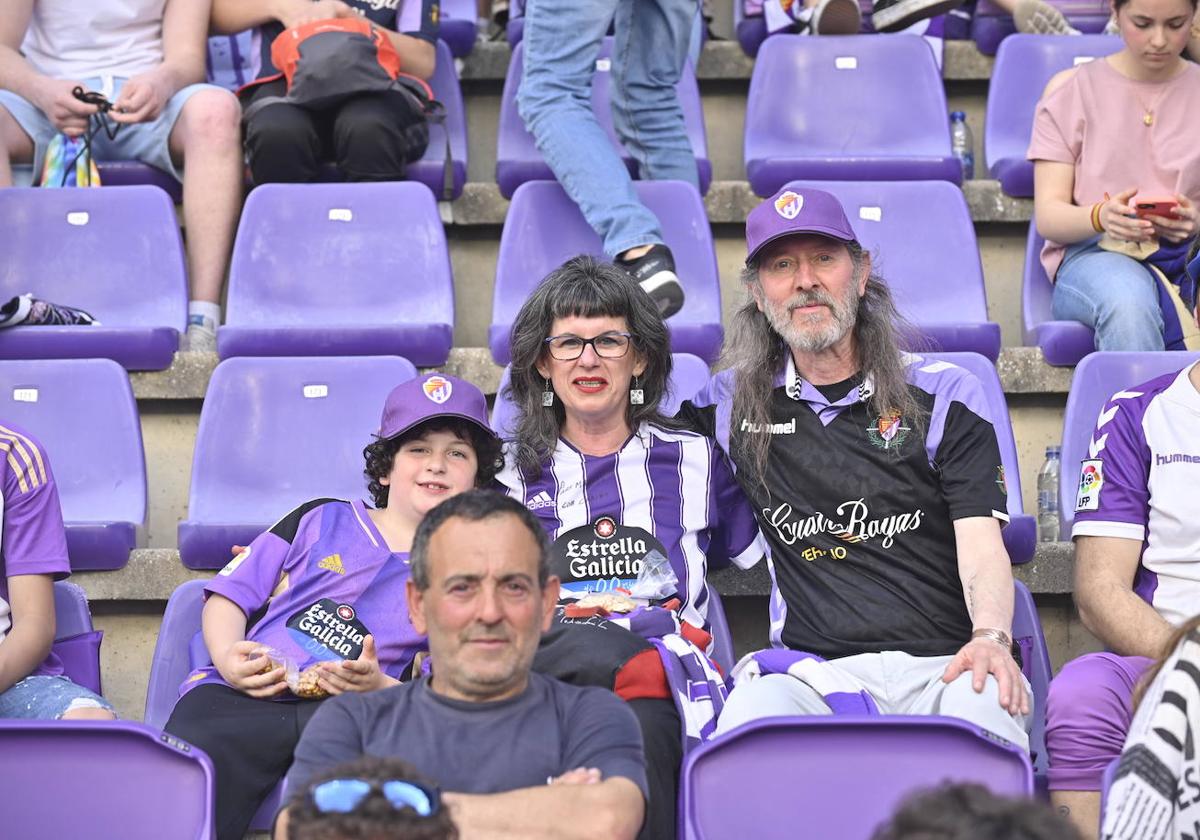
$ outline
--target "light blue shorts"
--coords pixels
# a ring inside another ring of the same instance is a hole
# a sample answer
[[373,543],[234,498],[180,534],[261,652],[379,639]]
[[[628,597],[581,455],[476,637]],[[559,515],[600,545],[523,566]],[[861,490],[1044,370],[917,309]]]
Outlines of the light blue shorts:
[[[195,94],[206,89],[225,91],[217,86],[202,83],[186,86],[169,99],[161,114],[151,122],[121,125],[114,139],[110,139],[102,128],[95,133],[92,142],[93,157],[96,161],[137,160],[160,169],[181,180],[182,176],[171,159],[169,149],[169,137],[185,103]],[[28,186],[41,175],[46,147],[58,132],[46,115],[25,99],[7,90],[0,90],[0,106],[7,110],[35,144],[35,156],[32,166],[13,165],[14,186]],[[94,77],[81,81],[84,89],[101,92],[110,101],[115,101],[126,78]]]
[[78,685],[65,676],[50,676],[34,675],[21,680],[0,694],[0,719],[56,720],[61,718],[66,712],[82,708],[101,708],[115,713],[110,703],[88,689]]

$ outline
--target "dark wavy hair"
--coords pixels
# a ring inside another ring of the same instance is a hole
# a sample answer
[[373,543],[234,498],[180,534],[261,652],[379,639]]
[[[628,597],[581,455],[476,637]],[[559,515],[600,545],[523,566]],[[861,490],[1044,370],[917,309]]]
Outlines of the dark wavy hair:
[[871,840],[1083,840],[1072,825],[1048,806],[1035,800],[998,796],[979,784],[969,783],[955,783],[918,791],[905,799],[890,821],[877,829]]
[[624,270],[589,256],[576,256],[549,274],[528,298],[515,319],[510,340],[512,363],[510,378],[505,394],[512,402],[518,415],[513,449],[517,466],[526,475],[537,475],[557,444],[566,415],[560,399],[549,408],[541,406],[545,382],[536,367],[545,352],[545,342],[556,319],[571,317],[624,317],[631,335],[633,347],[647,364],[639,379],[644,395],[644,405],[626,405],[626,422],[635,429],[644,422],[670,427],[675,424],[663,416],[658,407],[667,389],[672,366],[669,332],[654,302]]
[[377,509],[387,508],[389,487],[381,484],[380,479],[389,475],[392,470],[395,454],[406,442],[430,432],[447,431],[471,443],[476,455],[478,465],[475,482],[475,487],[485,487],[490,485],[503,464],[501,442],[493,435],[485,432],[474,423],[454,417],[434,417],[415,426],[404,433],[390,438],[376,438],[363,449],[365,464],[364,474],[368,480],[368,490]]
[[349,813],[322,813],[316,806],[308,792],[312,787],[325,781],[350,778],[378,782],[393,780],[411,781],[429,787],[433,786],[409,764],[398,759],[365,755],[357,760],[339,765],[312,779],[307,790],[292,798],[289,806],[287,840],[457,840],[459,832],[445,806],[427,817],[422,817],[409,807],[397,811],[379,790],[373,790],[356,809]]

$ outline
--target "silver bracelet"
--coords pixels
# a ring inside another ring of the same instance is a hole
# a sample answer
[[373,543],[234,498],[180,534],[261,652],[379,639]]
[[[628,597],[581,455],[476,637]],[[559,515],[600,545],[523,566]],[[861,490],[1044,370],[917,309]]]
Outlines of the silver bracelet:
[[972,631],[971,639],[984,638],[995,642],[1007,650],[1011,651],[1012,643],[1012,637],[1005,631],[993,628],[979,628]]

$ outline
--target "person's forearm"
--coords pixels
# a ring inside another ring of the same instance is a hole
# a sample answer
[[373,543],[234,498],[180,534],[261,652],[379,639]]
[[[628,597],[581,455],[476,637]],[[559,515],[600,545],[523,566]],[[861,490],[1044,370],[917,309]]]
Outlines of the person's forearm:
[[168,0],[163,17],[163,61],[158,71],[164,75],[172,95],[187,85],[204,82],[206,74],[206,47],[211,7],[209,0]]
[[1085,581],[1076,580],[1076,604],[1083,624],[1112,652],[1125,656],[1142,656],[1157,658],[1162,655],[1173,628],[1157,611],[1122,582],[1105,578]]
[[29,623],[16,624],[0,643],[0,692],[5,691],[17,682],[28,676],[44,661],[52,646],[54,633],[52,625],[48,627]]
[[232,645],[245,639],[246,623],[246,615],[237,604],[221,595],[210,594],[204,606],[202,614],[202,631],[205,644],[214,663],[219,665]]
[[972,561],[964,561],[961,565],[961,573],[966,605],[972,620],[973,629],[997,629],[1011,635],[1014,598],[1014,587],[1010,561],[1006,554],[991,552],[986,556],[976,558]]
[[433,75],[436,67],[436,51],[434,45],[420,38],[390,30],[385,28],[380,28],[386,33],[401,59],[401,71],[428,81]]
[[284,17],[283,9],[298,2],[306,2],[306,0],[213,0],[210,24],[212,32],[216,34],[235,34],[244,30],[272,22],[281,22]]
[[1092,223],[1092,205],[1083,207],[1055,198],[1039,198],[1035,196],[1035,219],[1038,232],[1044,239],[1063,244],[1071,244],[1089,239],[1099,234]]
[[0,89],[9,90],[30,102],[36,104],[41,83],[46,78],[35,70],[18,51],[0,44]]
[[550,785],[488,795],[446,793],[443,798],[448,805],[463,840],[632,840],[640,829],[643,811],[631,797],[617,796],[605,788],[606,782],[595,785]]

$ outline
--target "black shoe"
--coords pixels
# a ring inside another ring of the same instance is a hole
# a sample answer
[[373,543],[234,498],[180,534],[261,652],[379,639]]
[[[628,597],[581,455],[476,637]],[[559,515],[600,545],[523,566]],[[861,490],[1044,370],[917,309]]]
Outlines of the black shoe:
[[961,5],[964,0],[878,0],[873,4],[872,25],[877,32],[894,32],[905,28],[921,20],[945,13]]
[[0,308],[0,329],[20,325],[96,325],[100,324],[91,315],[83,310],[38,299],[29,293],[12,298]]
[[668,318],[679,312],[683,305],[685,297],[683,289],[675,272],[675,264],[670,250],[664,244],[655,244],[642,256],[632,260],[616,259],[616,264],[628,272],[649,295],[658,307],[661,315],[664,319]]

